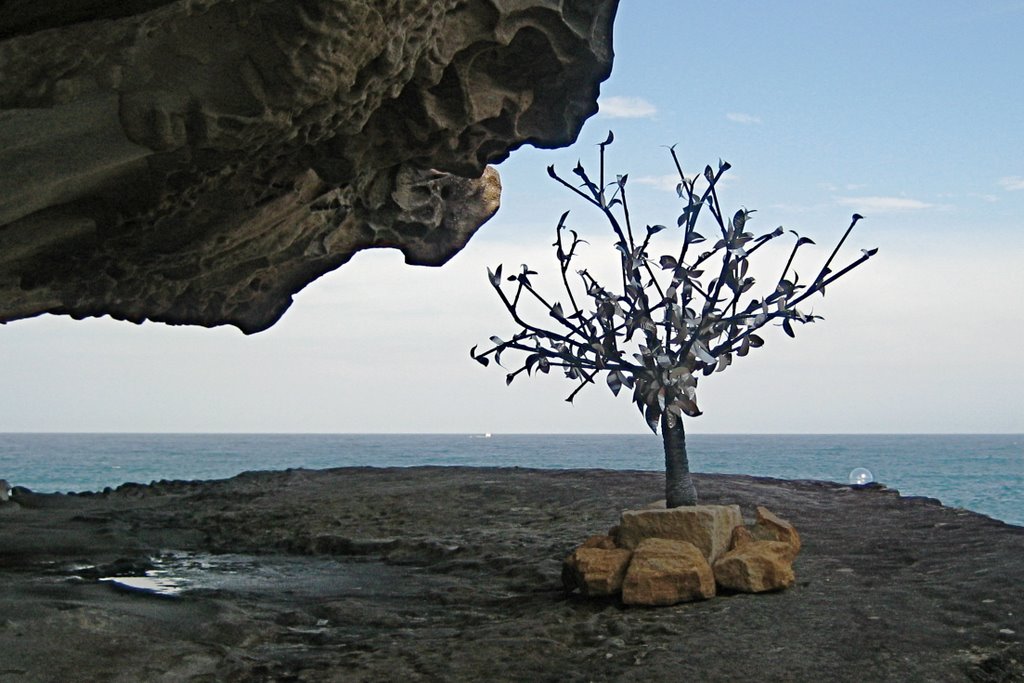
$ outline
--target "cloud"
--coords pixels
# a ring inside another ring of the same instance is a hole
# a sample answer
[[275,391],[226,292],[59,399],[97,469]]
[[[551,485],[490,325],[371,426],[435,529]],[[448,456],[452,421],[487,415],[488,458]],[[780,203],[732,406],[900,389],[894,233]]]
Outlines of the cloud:
[[761,124],[762,122],[761,118],[756,116],[744,113],[727,113],[726,118],[733,122],[745,125]]
[[771,204],[768,208],[781,211],[800,214],[813,212],[822,210],[828,206],[827,204],[802,204],[782,202]]
[[631,177],[630,181],[638,184],[650,186],[663,191],[676,193],[676,189],[680,181],[678,174],[665,174],[667,175]]
[[880,196],[866,196],[864,197],[842,197],[835,199],[839,205],[850,207],[863,211],[881,213],[918,210],[933,208],[934,205],[923,201],[904,197]]
[[[677,173],[672,174],[640,176],[630,176],[629,182],[632,184],[637,184],[649,186],[661,191],[670,192],[675,196],[677,193],[677,187],[681,181]],[[738,180],[738,176],[730,172],[723,175],[716,186],[721,187],[726,186]],[[702,172],[694,174],[686,172],[687,179],[696,177],[698,190],[706,184]]]
[[1011,191],[1015,191],[1024,190],[1024,177],[1018,176],[1008,176],[999,179],[998,183],[1004,190]]
[[603,98],[599,101],[600,112],[612,118],[650,118],[658,114],[655,105],[644,99],[639,97],[612,96]]

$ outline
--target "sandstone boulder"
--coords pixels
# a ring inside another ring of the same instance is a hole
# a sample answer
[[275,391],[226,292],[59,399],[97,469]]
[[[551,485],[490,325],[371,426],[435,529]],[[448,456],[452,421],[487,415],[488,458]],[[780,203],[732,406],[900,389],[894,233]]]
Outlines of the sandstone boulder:
[[732,530],[743,523],[739,505],[699,505],[664,509],[630,510],[623,512],[620,523],[615,530],[615,542],[620,548],[635,549],[643,540],[651,538],[670,539],[688,542],[697,547],[711,564],[729,549]]
[[632,552],[622,549],[581,546],[568,556],[563,564],[562,579],[565,590],[572,591],[578,589],[586,596],[605,596],[617,594],[621,589]]
[[753,532],[753,537],[759,540],[772,540],[788,543],[792,548],[794,557],[800,552],[801,542],[799,534],[792,524],[776,515],[763,506],[756,507],[757,519]]
[[646,538],[636,546],[622,585],[622,601],[628,605],[638,605],[661,606],[713,597],[715,593],[715,579],[711,568],[701,550],[693,544],[685,541],[657,538]]
[[795,576],[792,566],[794,555],[792,544],[780,541],[766,541],[754,540],[742,532],[738,534],[740,541],[737,546],[725,554],[713,564],[714,579],[720,587],[740,592],[757,593],[778,590],[791,586],[795,581]]
[[754,542],[755,540],[750,530],[745,526],[737,526],[732,531],[729,549],[730,551],[748,544]]

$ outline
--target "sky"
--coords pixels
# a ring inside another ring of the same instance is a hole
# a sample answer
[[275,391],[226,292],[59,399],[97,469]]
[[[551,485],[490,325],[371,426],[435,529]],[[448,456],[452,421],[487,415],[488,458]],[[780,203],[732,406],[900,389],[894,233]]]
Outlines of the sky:
[[604,385],[588,386],[571,405],[563,400],[574,386],[562,377],[521,378],[506,388],[504,371],[472,362],[469,347],[516,331],[487,282],[485,269],[503,263],[558,275],[551,245],[558,216],[568,208],[570,224],[591,242],[583,256],[599,264],[613,242],[598,216],[545,175],[550,163],[568,174],[577,161],[595,164],[598,143],[614,130],[608,168],[629,175],[630,200],[640,222],[673,224],[680,208],[667,145],[675,144],[688,174],[723,159],[733,164],[720,193],[726,207],[756,209],[750,228],[766,232],[780,225],[816,239],[819,246],[807,252],[808,276],[857,212],[865,215],[841,255],[853,260],[862,248],[879,247],[879,255],[832,287],[813,309],[826,320],[798,328],[795,340],[769,329],[764,346],[721,373],[702,379],[697,392],[704,415],[686,422],[691,433],[1024,433],[1024,361],[1019,350],[1024,333],[1024,229],[1024,88],[1019,87],[1024,64],[1024,2],[666,2],[623,0],[615,23],[613,75],[602,87],[599,114],[586,122],[577,145],[565,150],[520,149],[499,167],[504,188],[500,212],[441,270],[406,266],[394,250],[363,251],[349,264],[304,288],[283,318],[269,330],[249,337],[230,327],[210,329],[43,316],[0,326],[0,432],[643,433],[648,427],[625,395],[614,397]]

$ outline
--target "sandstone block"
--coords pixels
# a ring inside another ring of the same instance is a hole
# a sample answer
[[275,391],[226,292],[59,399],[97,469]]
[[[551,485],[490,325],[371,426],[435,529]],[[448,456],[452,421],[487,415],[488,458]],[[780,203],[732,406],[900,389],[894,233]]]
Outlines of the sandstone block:
[[793,558],[799,553],[801,546],[800,535],[792,524],[776,515],[764,507],[758,505],[756,509],[757,515],[757,520],[753,534],[758,540],[770,540],[788,543],[793,548]]
[[741,532],[741,544],[724,555],[713,565],[714,577],[717,583],[721,587],[741,592],[756,593],[784,589],[795,583],[795,575],[792,568],[792,561],[794,556],[793,547],[788,543],[780,541],[761,541],[757,540],[743,541]]
[[581,546],[568,556],[563,564],[562,579],[564,587],[569,591],[578,589],[586,596],[604,596],[617,594],[621,589],[632,552],[628,550]]
[[733,529],[743,523],[739,505],[699,505],[664,509],[629,510],[622,513],[621,521],[617,529],[615,540],[618,547],[634,549],[645,539],[652,538],[674,539],[691,543],[699,549],[707,560],[712,563],[728,550]]
[[622,585],[622,600],[627,605],[670,605],[683,602],[709,598],[715,596],[715,582],[713,572],[702,551],[693,544],[685,541],[657,538],[649,538],[641,541],[635,549]]
[[748,528],[744,526],[737,526],[732,531],[729,550],[733,550],[744,546],[755,541],[753,536]]
[[581,548],[615,549],[616,547],[614,539],[608,535],[594,535],[587,538],[580,547]]

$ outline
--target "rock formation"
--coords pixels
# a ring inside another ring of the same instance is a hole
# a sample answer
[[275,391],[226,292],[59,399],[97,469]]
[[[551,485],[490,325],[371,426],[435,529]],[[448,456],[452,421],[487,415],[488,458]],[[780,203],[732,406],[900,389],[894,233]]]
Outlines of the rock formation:
[[486,168],[523,143],[547,148],[571,143],[595,108],[599,84],[611,71],[611,25],[618,0],[165,0],[36,2],[7,0],[0,15],[0,322],[46,313],[208,325],[231,323],[249,334],[274,324],[303,286],[369,247],[398,247],[410,264],[443,265],[498,207],[500,185],[496,171]]
[[563,585],[570,592],[577,589],[583,594],[591,597],[616,595],[622,591],[623,581],[633,553],[629,550],[610,547],[589,545],[585,542],[565,559],[562,575]]
[[628,605],[666,606],[684,602],[715,597],[716,578],[701,549],[689,542],[662,538],[647,538],[640,542],[634,550],[622,586],[622,602]]
[[667,509],[663,507],[640,510],[627,510],[622,513],[621,521],[614,533],[616,545],[623,548],[633,549],[646,538],[657,538],[683,540],[695,545],[711,563],[728,550],[733,529],[743,523],[740,507],[733,505],[696,505],[671,508]]
[[792,566],[794,555],[793,546],[781,541],[753,540],[748,536],[741,536],[737,538],[738,544],[715,562],[713,570],[715,579],[723,588],[739,592],[753,593],[768,592],[790,587],[795,581],[795,576]]
[[738,526],[733,531],[729,551],[715,562],[713,568],[715,579],[721,587],[733,591],[751,593],[769,592],[791,587],[796,580],[792,565],[802,546],[799,534],[793,525],[760,505],[756,509],[757,521],[752,527]]
[[619,523],[605,536],[591,536],[563,560],[562,581],[567,592],[578,591],[586,597],[600,597],[620,594],[624,605],[664,606],[715,597],[717,586],[731,593],[759,593],[777,591],[791,587],[796,582],[792,564],[801,550],[800,535],[793,525],[761,505],[756,508],[756,523],[744,525],[739,505],[706,505],[665,508],[665,500],[643,509],[623,511]]

